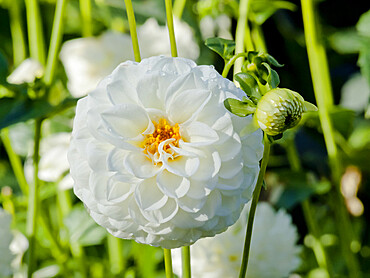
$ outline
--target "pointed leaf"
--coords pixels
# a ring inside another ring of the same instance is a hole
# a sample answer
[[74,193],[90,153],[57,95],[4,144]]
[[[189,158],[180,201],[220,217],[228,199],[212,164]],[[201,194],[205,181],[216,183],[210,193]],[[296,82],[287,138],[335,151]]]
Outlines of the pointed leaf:
[[254,103],[257,103],[258,101],[261,97],[261,95],[258,90],[258,84],[255,78],[251,75],[247,73],[241,72],[243,73],[239,73],[234,76],[235,80],[239,83],[242,89],[247,95]]
[[229,40],[220,38],[209,38],[205,40],[205,45],[212,50],[219,54],[223,59],[228,60],[232,57],[235,49],[235,43],[233,40]]
[[244,117],[255,112],[256,108],[247,103],[245,103],[239,100],[231,98],[229,98],[224,101],[224,103],[225,107],[232,113],[238,116],[243,117]]
[[276,71],[271,68],[269,64],[265,63],[263,63],[264,67],[266,68],[268,72],[268,76],[267,76],[266,80],[272,89],[273,88],[277,88],[280,82],[279,76],[278,75]]
[[266,53],[264,56],[265,56],[269,64],[270,64],[276,67],[283,67],[284,65],[279,63],[274,57]]

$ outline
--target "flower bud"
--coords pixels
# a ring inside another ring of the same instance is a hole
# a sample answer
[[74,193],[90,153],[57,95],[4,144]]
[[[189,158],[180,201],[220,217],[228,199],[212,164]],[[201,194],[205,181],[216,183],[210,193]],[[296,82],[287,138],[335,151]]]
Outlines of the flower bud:
[[280,134],[286,130],[297,125],[301,119],[303,112],[312,111],[317,111],[317,106],[305,101],[301,95],[288,89],[277,88],[266,93],[258,102],[254,118],[260,128],[268,135],[274,136]]

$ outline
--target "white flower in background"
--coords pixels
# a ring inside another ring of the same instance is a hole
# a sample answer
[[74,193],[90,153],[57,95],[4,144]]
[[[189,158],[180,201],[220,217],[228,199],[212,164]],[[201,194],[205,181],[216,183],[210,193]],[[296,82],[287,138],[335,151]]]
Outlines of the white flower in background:
[[37,61],[30,58],[28,58],[21,63],[7,78],[7,82],[14,84],[31,83],[37,78],[41,78],[43,75],[44,71],[42,65]]
[[[60,54],[60,58],[64,66],[69,81],[67,86],[73,97],[80,97],[84,96],[89,92],[95,89],[100,80],[109,74],[121,63],[127,60],[134,60],[134,56],[132,47],[132,43],[130,35],[111,31],[106,31],[100,37],[80,38],[71,40],[66,42],[62,47]],[[141,54],[142,58],[160,55],[167,55],[171,57],[169,37],[168,32],[165,26],[159,26],[157,22],[154,18],[149,18],[143,25],[138,28],[138,36]],[[186,58],[197,59],[199,55],[199,48],[194,40],[194,36],[191,28],[184,22],[175,19],[174,24],[179,55]]]
[[[281,278],[286,277],[299,266],[300,262],[299,253],[301,248],[296,245],[298,238],[296,227],[292,223],[291,216],[283,210],[275,212],[271,205],[267,203],[259,203],[255,215],[247,274],[247,278]],[[236,224],[229,228],[226,232],[211,238],[201,239],[191,247],[191,263],[192,277],[197,278],[221,278],[238,277],[240,269],[243,250],[243,243],[245,238],[249,206],[247,205]],[[181,249],[172,250],[174,272],[181,277]]]
[[0,259],[0,277],[7,277],[14,273],[15,274],[20,271],[22,258],[23,255],[28,248],[28,242],[24,235],[20,232],[11,230],[11,215],[1,208],[0,209]]
[[[40,180],[51,182],[59,182],[59,189],[68,189],[73,187],[73,181],[68,173],[66,176],[66,173],[69,169],[69,165],[68,161],[67,156],[71,135],[71,133],[65,132],[59,132],[61,133],[56,133],[42,139],[40,145],[40,154],[39,169],[38,176]],[[26,160],[24,168],[26,177],[29,182],[32,182],[33,178],[33,166],[32,153]]]
[[243,127],[253,119],[249,117],[243,118],[232,115],[224,108],[223,100],[229,97],[241,99],[245,94],[228,80],[221,77],[212,66],[198,66],[189,59],[159,57],[144,59],[141,63],[125,62],[115,69],[111,75],[102,80],[96,89],[78,102],[68,157],[71,167],[71,174],[75,182],[74,192],[84,203],[93,219],[116,237],[134,239],[138,242],[168,248],[192,244],[201,237],[212,236],[223,231],[237,220],[244,204],[251,198],[259,168],[259,163],[263,150],[261,130],[241,138],[238,134]]
[[[171,52],[170,45],[169,35],[167,26],[160,26],[157,21],[157,20],[153,18],[149,18],[143,25],[138,28],[138,38],[140,46],[142,57],[147,58],[152,56],[156,56],[161,55],[171,56]],[[194,41],[194,35],[193,31],[188,24],[174,17],[174,26],[176,42],[179,57],[187,58],[192,60],[196,60],[199,56],[199,48],[198,44]]]
[[370,107],[370,88],[368,83],[365,77],[358,73],[352,76],[343,86],[341,92],[341,96],[340,105],[344,107],[361,113],[369,107]]
[[73,39],[64,43],[61,49],[60,58],[64,66],[68,79],[68,87],[73,97],[80,97],[85,95],[92,90],[95,89],[99,81],[105,76],[111,73],[118,64],[133,57],[133,53],[131,39],[129,35],[119,33],[111,31],[107,31],[100,36],[95,38],[93,37]]
[[231,31],[231,18],[224,14],[222,14],[214,18],[211,16],[206,16],[201,19],[200,24],[200,28],[202,36],[204,40],[208,38],[218,37],[231,40],[233,39],[230,29]]

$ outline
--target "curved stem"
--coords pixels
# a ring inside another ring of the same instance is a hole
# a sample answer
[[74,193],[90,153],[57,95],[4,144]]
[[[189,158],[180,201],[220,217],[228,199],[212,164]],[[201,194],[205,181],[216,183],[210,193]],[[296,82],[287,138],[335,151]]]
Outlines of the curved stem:
[[54,76],[55,68],[57,61],[57,57],[62,38],[63,32],[63,26],[62,22],[67,0],[58,0],[56,6],[55,14],[51,36],[49,51],[48,55],[47,60],[44,78],[45,83],[47,86],[51,84]]
[[231,59],[226,62],[223,70],[222,75],[225,79],[226,78],[230,70],[230,69],[235,62],[239,57],[247,57],[247,53],[241,53],[234,55]]
[[179,19],[181,19],[183,13],[184,7],[185,9],[186,0],[175,0],[173,8],[173,14]]
[[93,35],[92,25],[91,6],[91,0],[80,0],[80,11],[82,19],[82,36],[84,37],[88,37]]
[[353,239],[353,233],[351,224],[347,210],[346,210],[340,190],[340,180],[342,172],[342,167],[335,142],[335,133],[329,112],[333,104],[332,91],[328,66],[324,45],[319,38],[317,27],[319,24],[316,17],[314,6],[312,0],[301,0],[305,37],[309,61],[315,96],[319,110],[319,116],[327,149],[331,171],[332,179],[334,183],[334,190],[332,193],[336,203],[335,215],[337,219],[337,223],[340,223],[339,234],[343,255],[346,261],[349,272],[349,277],[360,277],[361,273],[358,260],[351,250],[350,246]]
[[25,0],[26,5],[27,23],[28,31],[29,47],[30,53],[30,57],[38,61],[44,66],[45,60],[45,55],[43,35],[41,19],[39,8],[37,0]]
[[36,226],[36,222],[39,206],[39,181],[38,177],[39,159],[39,150],[40,146],[41,134],[42,119],[37,119],[35,122],[34,152],[33,156],[34,174],[34,182],[29,186],[28,205],[26,231],[29,240],[28,259],[27,257],[28,267],[28,277],[31,277],[35,269],[36,260],[35,256]]
[[141,61],[141,59],[138,40],[136,28],[136,24],[134,12],[131,0],[125,0],[126,10],[129,23],[130,33],[133,46],[134,55],[136,63]]
[[166,278],[173,278],[172,264],[171,251],[172,250],[168,249],[163,248],[164,252],[165,268]]
[[182,278],[190,278],[191,276],[191,263],[190,250],[190,246],[183,246],[181,252],[182,250]]
[[260,193],[263,183],[265,173],[268,162],[270,150],[270,144],[268,140],[266,133],[264,136],[264,151],[261,166],[256,185],[253,195],[252,201],[249,213],[248,220],[246,235],[244,246],[242,261],[241,270],[240,268],[239,278],[243,278],[246,277],[249,255],[251,239],[252,235],[254,218],[257,205],[259,198]]
[[165,0],[166,11],[167,23],[169,34],[170,43],[171,47],[171,53],[172,57],[177,57],[178,55],[177,50],[175,37],[173,20],[172,5],[172,0]]
[[[249,34],[250,32],[248,22],[248,15],[250,0],[241,0],[239,6],[239,17],[237,23],[235,38],[236,45],[235,50],[235,54],[243,53],[245,49],[244,46],[245,41],[246,33]],[[234,74],[235,74],[241,71],[241,69],[244,59],[239,59],[235,62],[234,69]],[[249,49],[247,50],[251,50],[253,49]]]

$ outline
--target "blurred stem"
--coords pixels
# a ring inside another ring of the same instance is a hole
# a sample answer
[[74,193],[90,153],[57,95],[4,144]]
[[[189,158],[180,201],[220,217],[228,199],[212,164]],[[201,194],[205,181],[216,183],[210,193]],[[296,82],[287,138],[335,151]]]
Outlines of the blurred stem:
[[164,254],[165,268],[166,278],[173,278],[172,263],[171,253],[171,249],[167,249],[163,248]]
[[[314,240],[314,244],[312,248],[315,256],[318,263],[319,267],[326,270],[330,277],[333,277],[330,262],[325,250],[319,239],[320,235],[319,227],[314,219],[312,212],[311,205],[309,199],[302,201],[302,208],[305,220],[309,233],[313,236]],[[288,158],[291,168],[294,172],[298,172],[302,171],[302,167],[297,150],[295,145],[294,138],[290,138],[284,145],[287,153]]]
[[[139,46],[136,28],[136,25],[134,12],[131,0],[124,0],[125,2],[126,10],[129,23],[130,33],[132,41],[134,54],[135,60],[136,62],[140,62],[141,60]],[[124,51],[126,50],[121,50]]]
[[[250,31],[248,23],[248,14],[249,10],[250,0],[240,0],[239,7],[239,17],[237,22],[235,38],[236,45],[235,48],[235,54],[237,54],[245,52],[244,43],[245,43],[245,39],[246,37],[250,37]],[[234,70],[234,75],[237,73],[241,71],[242,66],[244,59],[245,58],[240,58],[235,61]],[[247,51],[250,50],[254,50],[248,47]]]
[[8,10],[9,10],[10,22],[10,28],[12,39],[14,62],[15,65],[18,65],[25,59],[26,55],[26,47],[24,34],[22,26],[23,24],[22,16],[19,1],[15,0],[14,2],[9,1]]
[[270,144],[266,134],[264,134],[264,151],[261,166],[256,185],[253,195],[252,201],[249,213],[245,240],[243,253],[241,269],[240,268],[239,278],[243,278],[246,277],[248,263],[250,247],[253,228],[254,217],[261,190],[263,183],[265,173],[269,158],[270,148]]
[[109,262],[111,271],[113,275],[119,275],[123,270],[125,266],[124,265],[125,261],[123,260],[122,249],[122,240],[108,233],[107,240],[108,248]]
[[11,142],[9,136],[9,132],[7,128],[5,128],[1,130],[1,138],[5,149],[8,155],[9,160],[15,176],[20,188],[24,195],[28,195],[28,185],[24,175],[23,168],[21,160],[17,154],[14,151],[11,145]]
[[91,4],[91,0],[80,0],[80,9],[82,21],[82,36],[84,37],[88,37],[93,35],[92,26],[92,15],[91,9],[92,11]]
[[28,277],[31,277],[36,267],[35,249],[36,237],[36,222],[39,206],[39,181],[38,177],[39,159],[39,150],[40,146],[41,134],[42,119],[36,119],[35,124],[34,150],[33,159],[34,172],[33,174],[34,182],[29,186],[28,205],[26,231],[29,241],[29,245],[27,261],[28,267]]
[[245,53],[241,53],[234,55],[230,60],[226,61],[225,62],[224,68],[222,74],[223,77],[226,78],[230,70],[230,69],[235,62],[239,57],[247,57],[247,54]]
[[191,278],[191,261],[190,250],[190,246],[183,246],[181,250],[182,260],[182,278]]
[[186,0],[175,0],[174,3],[173,10],[173,14],[179,19],[181,19],[183,12],[184,9],[186,4]]
[[48,55],[47,60],[44,78],[45,83],[47,86],[51,85],[54,76],[58,53],[60,46],[62,38],[63,32],[63,26],[62,22],[67,0],[57,0],[53,25],[51,36],[49,51]]
[[174,29],[173,17],[172,6],[172,0],[165,0],[166,11],[167,23],[169,34],[171,49],[171,53],[172,57],[176,57],[178,56],[177,51],[175,36]]
[[261,51],[266,52],[267,50],[264,37],[261,26],[256,23],[253,23],[252,26],[252,30],[251,35],[253,43],[254,42],[257,51]]
[[43,65],[45,64],[45,51],[43,35],[42,25],[40,13],[39,9],[38,0],[25,0],[27,17],[28,37],[30,53],[30,57],[38,61]]
[[320,39],[317,28],[319,25],[312,0],[301,0],[305,37],[309,61],[315,96],[319,110],[319,116],[327,149],[334,187],[333,196],[336,200],[335,216],[337,217],[337,222],[340,226],[338,229],[343,255],[346,261],[349,272],[349,277],[360,277],[361,275],[358,259],[351,250],[350,246],[353,239],[353,232],[349,216],[344,204],[340,189],[340,180],[342,172],[342,167],[335,142],[335,132],[330,117],[330,110],[333,105],[332,91],[328,66],[324,45]]

